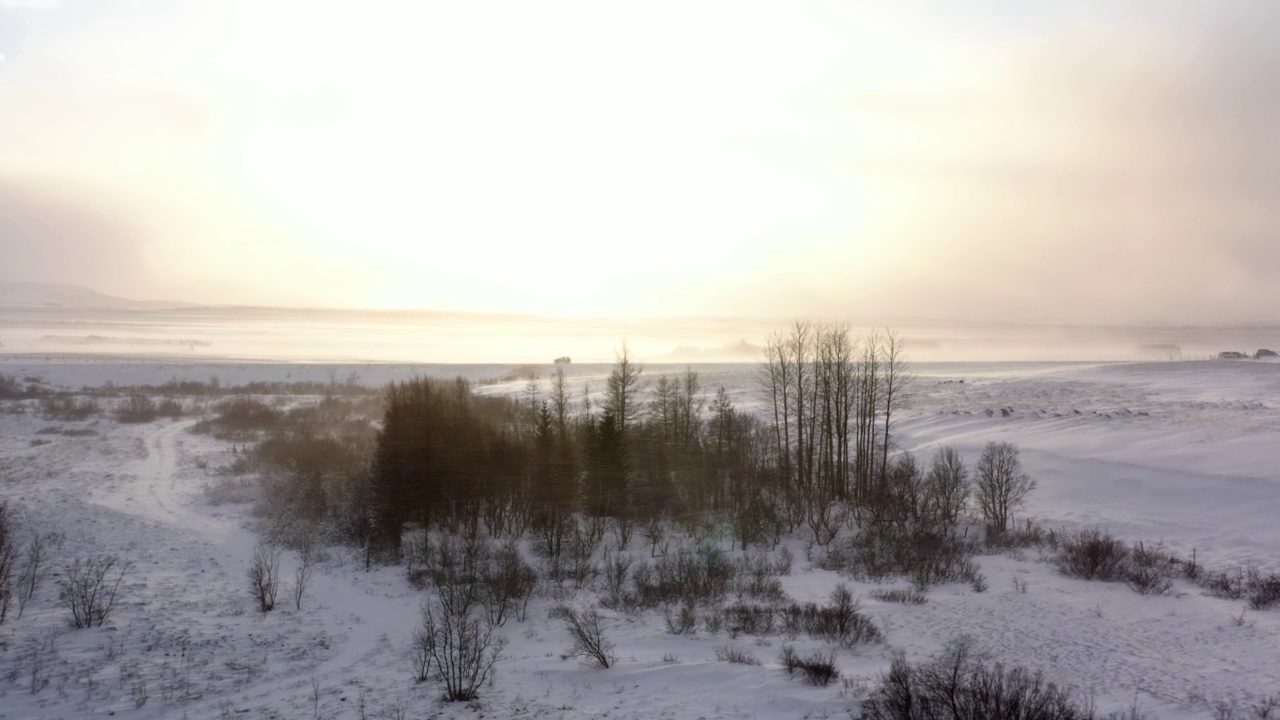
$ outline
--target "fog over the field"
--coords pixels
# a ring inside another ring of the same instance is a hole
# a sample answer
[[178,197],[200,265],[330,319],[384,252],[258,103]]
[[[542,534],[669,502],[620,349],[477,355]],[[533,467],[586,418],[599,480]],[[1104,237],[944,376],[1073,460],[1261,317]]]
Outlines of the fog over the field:
[[702,315],[1202,323],[1274,319],[1280,273],[1280,52],[1280,4],[1264,0],[1157,0],[1018,3],[971,0],[766,2],[330,2],[150,0],[0,0],[0,280],[70,281],[122,296],[205,302],[591,315]]

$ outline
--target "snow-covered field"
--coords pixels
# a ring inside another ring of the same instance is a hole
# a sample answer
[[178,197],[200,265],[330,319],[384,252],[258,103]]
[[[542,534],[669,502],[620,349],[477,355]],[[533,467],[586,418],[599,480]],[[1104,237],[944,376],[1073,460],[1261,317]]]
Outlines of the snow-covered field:
[[[366,569],[351,549],[329,548],[299,612],[288,598],[276,611],[260,615],[252,606],[244,575],[257,540],[248,504],[208,505],[203,490],[234,457],[231,445],[190,431],[191,417],[130,426],[101,415],[86,421],[49,422],[32,406],[26,413],[0,413],[0,497],[19,510],[25,526],[64,535],[57,562],[97,552],[118,554],[134,563],[121,588],[119,606],[103,629],[69,630],[53,579],[43,585],[23,615],[0,624],[0,718],[177,717],[372,718],[410,717],[733,718],[850,717],[897,650],[921,660],[962,634],[1002,662],[1043,670],[1051,679],[1094,695],[1100,710],[1114,710],[1135,701],[1160,718],[1208,718],[1216,700],[1246,701],[1280,690],[1280,611],[1242,613],[1243,601],[1220,600],[1181,580],[1169,597],[1142,597],[1122,585],[1065,579],[1033,552],[978,557],[991,589],[977,594],[966,584],[932,588],[926,605],[889,604],[867,596],[878,586],[851,582],[867,612],[886,634],[886,643],[839,651],[842,682],[815,688],[785,675],[778,663],[781,636],[668,635],[660,613],[633,617],[607,611],[606,633],[616,645],[617,666],[600,671],[560,657],[570,644],[561,622],[547,617],[554,600],[536,597],[525,622],[506,623],[507,646],[494,684],[473,704],[445,704],[436,685],[412,681],[408,653],[422,595],[397,568]],[[896,428],[903,447],[925,454],[943,443],[959,448],[971,462],[987,441],[1012,441],[1038,484],[1023,515],[1057,528],[1103,526],[1125,540],[1157,542],[1215,568],[1249,564],[1280,571],[1280,363],[1211,361],[1134,364],[933,364],[917,366],[911,407]],[[13,357],[0,361],[0,375],[41,378],[67,388],[217,377],[224,386],[256,380],[343,381],[355,373],[364,384],[379,384],[417,372],[493,379],[511,367],[37,361]],[[796,601],[824,600],[841,577],[809,564],[802,537],[787,542],[796,559],[783,587]],[[755,403],[751,366],[702,367],[704,389],[724,384],[742,407]],[[715,648],[732,644],[758,657],[760,666],[718,662]],[[574,383],[600,388],[607,366],[573,366]],[[485,385],[481,392],[519,392],[524,381]],[[285,596],[296,557],[284,555]],[[646,558],[649,550],[637,537],[631,551]]]

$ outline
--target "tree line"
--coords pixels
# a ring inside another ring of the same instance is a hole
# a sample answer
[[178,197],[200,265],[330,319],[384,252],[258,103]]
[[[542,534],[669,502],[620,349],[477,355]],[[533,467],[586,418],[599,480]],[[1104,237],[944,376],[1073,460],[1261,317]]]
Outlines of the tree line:
[[[968,469],[955,451],[940,452],[927,469],[896,446],[895,424],[906,405],[912,381],[901,338],[889,330],[856,337],[847,326],[799,322],[769,337],[758,372],[758,389],[766,404],[762,414],[737,408],[725,387],[704,388],[695,368],[651,379],[625,345],[618,351],[598,402],[586,384],[578,396],[562,366],[555,368],[542,392],[542,378],[530,374],[521,396],[478,395],[466,380],[413,379],[389,386],[372,469],[372,522],[378,542],[396,552],[406,524],[487,527],[491,533],[520,532],[572,512],[642,524],[660,518],[691,522],[710,516],[726,517],[735,538],[745,545],[805,528],[825,544],[845,525],[882,530],[953,527],[968,496]],[[980,468],[991,466],[996,475],[986,487],[1001,490],[999,497],[979,491],[979,505],[997,530],[1003,530],[1014,507],[1030,488],[1011,446],[984,455]]]

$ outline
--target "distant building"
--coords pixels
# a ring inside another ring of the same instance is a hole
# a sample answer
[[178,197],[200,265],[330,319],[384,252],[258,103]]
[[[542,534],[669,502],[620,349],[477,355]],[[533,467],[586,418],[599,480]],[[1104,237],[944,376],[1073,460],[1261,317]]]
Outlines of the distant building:
[[1271,358],[1280,357],[1280,353],[1269,349],[1260,349],[1255,352],[1254,359]]
[[1247,359],[1250,357],[1246,354],[1241,352],[1231,351],[1219,352],[1218,359]]
[[571,363],[571,358],[568,356],[562,356],[555,359],[554,362],[556,364],[566,364],[566,365]]

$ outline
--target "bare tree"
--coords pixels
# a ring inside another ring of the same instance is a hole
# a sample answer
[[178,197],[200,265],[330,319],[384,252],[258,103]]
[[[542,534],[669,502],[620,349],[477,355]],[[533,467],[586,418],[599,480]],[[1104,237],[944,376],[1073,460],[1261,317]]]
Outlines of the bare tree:
[[47,574],[49,556],[61,542],[61,536],[54,533],[41,534],[33,531],[25,553],[23,566],[17,580],[18,620],[22,617],[26,606]]
[[316,552],[314,546],[314,541],[308,538],[299,550],[299,563],[295,571],[294,595],[295,605],[295,610],[300,610],[302,599],[314,573],[316,558]]
[[816,473],[824,494],[833,499],[848,500],[850,461],[849,463],[850,420],[853,414],[854,389],[855,379],[852,346],[847,325],[832,325],[819,328],[817,333],[814,363],[819,435]]
[[770,404],[774,441],[773,445],[784,487],[791,486],[793,475],[791,465],[792,450],[791,433],[791,419],[792,413],[791,394],[793,363],[786,351],[786,339],[780,332],[773,332],[764,346],[764,364],[761,382]]
[[905,356],[905,342],[891,330],[886,330],[881,346],[882,350],[881,370],[882,388],[880,395],[882,404],[881,458],[881,471],[882,479],[887,474],[889,453],[891,442],[891,432],[895,413],[906,406],[906,388],[914,379],[908,371]]
[[661,438],[664,444],[670,444],[674,442],[677,422],[676,417],[679,398],[679,389],[678,384],[665,375],[659,377],[647,409],[652,423],[657,426]]
[[530,416],[536,416],[539,396],[541,388],[541,378],[539,373],[534,369],[530,368],[525,375],[526,382],[524,389],[525,399],[529,412]]
[[926,480],[927,515],[931,522],[946,527],[954,527],[965,507],[969,494],[968,470],[960,454],[951,447],[942,447],[935,453]]
[[[861,375],[862,366],[854,360],[855,348],[846,325],[818,325],[797,321],[787,335],[773,334],[764,349],[765,361],[760,380],[772,413],[773,448],[791,524],[826,513],[831,504],[848,500],[851,489],[856,500],[868,494],[866,488],[877,465],[873,459],[879,447],[874,443],[879,394],[878,355],[870,365],[871,381],[864,381]],[[852,463],[850,441],[855,440]],[[857,483],[851,488],[851,474]]]
[[677,439],[682,448],[688,449],[693,444],[699,433],[700,427],[700,418],[704,405],[698,373],[687,365],[683,378],[682,386],[676,397],[675,427]]
[[628,346],[625,342],[615,356],[615,363],[607,381],[604,409],[614,416],[618,431],[624,439],[627,435],[628,429],[642,413],[644,407],[639,395],[644,389],[641,379],[643,368],[632,359]]
[[783,351],[791,356],[794,381],[793,392],[795,429],[794,433],[796,445],[794,459],[795,476],[802,496],[813,502],[814,493],[812,473],[812,461],[814,453],[814,417],[812,409],[816,401],[812,396],[815,386],[811,364],[814,331],[810,322],[796,321]]
[[1005,442],[989,442],[984,450],[976,469],[975,497],[989,526],[994,532],[1002,533],[1007,530],[1012,511],[1021,506],[1030,492],[1036,487],[1036,483],[1023,469],[1020,461],[1019,450],[1015,445]]
[[274,609],[278,590],[280,551],[275,547],[260,543],[256,548],[247,571],[250,593],[257,603],[259,611],[265,613]]
[[855,502],[860,505],[866,506],[872,497],[873,482],[879,464],[877,460],[877,427],[876,422],[880,400],[881,337],[873,332],[861,341],[861,356],[856,368],[854,439],[854,464]]
[[570,410],[570,389],[563,367],[558,366],[551,377],[550,392],[550,408],[555,421],[557,441],[561,450],[562,457],[567,451],[568,443],[568,421]]

